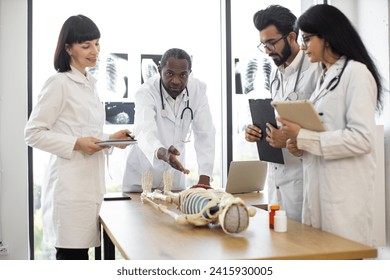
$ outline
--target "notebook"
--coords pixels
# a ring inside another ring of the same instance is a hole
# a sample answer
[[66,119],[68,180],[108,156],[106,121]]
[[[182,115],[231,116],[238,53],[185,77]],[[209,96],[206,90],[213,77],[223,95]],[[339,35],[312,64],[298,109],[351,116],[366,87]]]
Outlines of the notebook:
[[253,161],[231,161],[225,191],[232,194],[243,193],[248,193],[258,191],[262,191],[264,188],[267,175],[267,163],[259,160]]

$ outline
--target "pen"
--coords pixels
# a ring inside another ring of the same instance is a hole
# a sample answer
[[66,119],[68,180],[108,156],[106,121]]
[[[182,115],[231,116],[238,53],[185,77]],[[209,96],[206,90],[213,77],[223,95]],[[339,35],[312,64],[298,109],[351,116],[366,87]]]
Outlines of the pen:
[[130,133],[125,133],[125,135],[129,137],[133,140],[134,140],[134,137],[129,134]]

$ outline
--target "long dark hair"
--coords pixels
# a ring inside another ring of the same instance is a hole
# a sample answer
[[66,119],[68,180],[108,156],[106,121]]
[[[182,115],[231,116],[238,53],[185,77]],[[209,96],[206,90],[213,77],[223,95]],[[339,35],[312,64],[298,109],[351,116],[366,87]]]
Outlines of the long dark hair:
[[297,22],[297,27],[304,32],[312,34],[316,34],[327,42],[333,52],[341,56],[345,56],[350,59],[360,62],[366,65],[366,66],[373,76],[377,85],[377,109],[382,109],[382,100],[381,95],[383,88],[380,75],[374,63],[362,41],[359,35],[349,20],[340,10],[333,6],[326,4],[320,4],[311,7],[300,16]]
[[98,28],[94,22],[89,18],[83,15],[76,15],[68,18],[64,23],[62,27],[60,32],[54,57],[54,67],[56,71],[61,72],[65,72],[70,70],[70,57],[65,48],[67,44],[68,45],[72,45],[74,43],[80,43],[91,40],[95,40],[100,38],[100,32]]

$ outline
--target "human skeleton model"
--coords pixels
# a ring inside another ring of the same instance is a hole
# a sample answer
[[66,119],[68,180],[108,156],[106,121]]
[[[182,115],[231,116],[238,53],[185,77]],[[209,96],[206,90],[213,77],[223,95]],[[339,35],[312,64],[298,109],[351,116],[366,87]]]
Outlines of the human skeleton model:
[[[142,184],[143,192],[140,197],[143,203],[147,202],[160,211],[169,215],[180,225],[191,224],[197,226],[204,226],[210,224],[219,224],[225,233],[231,234],[238,233],[245,231],[249,224],[249,217],[253,217],[256,212],[255,208],[247,207],[241,199],[223,191],[224,190],[213,189],[205,185],[196,185],[191,188],[182,191],[178,193],[171,192],[173,177],[171,172],[167,171],[163,173],[164,191],[157,190],[151,191],[151,187],[153,179],[151,172],[146,172],[142,177]],[[168,205],[174,205],[182,212],[179,214],[168,207]]]

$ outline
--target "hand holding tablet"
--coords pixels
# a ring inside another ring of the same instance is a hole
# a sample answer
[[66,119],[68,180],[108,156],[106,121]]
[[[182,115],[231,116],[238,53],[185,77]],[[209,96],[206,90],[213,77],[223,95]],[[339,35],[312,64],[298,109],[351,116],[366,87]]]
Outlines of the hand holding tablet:
[[288,120],[297,124],[303,128],[310,130],[321,132],[327,130],[314,106],[311,101],[307,100],[299,100],[295,101],[282,101],[278,102],[274,101],[270,103],[276,110],[281,118]]
[[94,143],[100,146],[114,146],[112,147],[119,146],[126,146],[130,145],[137,144],[137,140],[133,139],[129,140],[107,140]]

